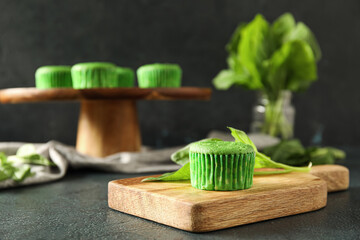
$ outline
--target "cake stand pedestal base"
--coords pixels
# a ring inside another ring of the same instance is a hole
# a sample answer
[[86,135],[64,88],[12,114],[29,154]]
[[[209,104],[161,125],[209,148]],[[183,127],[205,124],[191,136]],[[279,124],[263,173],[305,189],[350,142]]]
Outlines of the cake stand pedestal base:
[[80,152],[84,154],[96,157],[104,157],[115,153],[129,151],[131,152],[140,151],[141,145],[141,139],[137,113],[136,108],[136,102],[133,100],[82,100],[78,125],[76,149]]

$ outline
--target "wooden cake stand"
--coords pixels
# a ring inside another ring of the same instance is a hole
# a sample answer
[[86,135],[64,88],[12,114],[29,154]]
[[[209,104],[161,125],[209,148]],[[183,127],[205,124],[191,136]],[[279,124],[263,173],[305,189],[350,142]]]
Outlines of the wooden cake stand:
[[81,153],[96,157],[104,157],[118,152],[129,151],[139,151],[141,147],[141,137],[136,106],[136,100],[209,100],[211,96],[211,88],[182,87],[181,88],[151,88],[147,89],[137,88],[112,88],[84,89],[80,90],[72,89],[47,89],[45,90],[33,88],[15,88],[0,90],[0,103],[22,103],[52,101],[81,101],[81,107],[78,122],[76,149]]

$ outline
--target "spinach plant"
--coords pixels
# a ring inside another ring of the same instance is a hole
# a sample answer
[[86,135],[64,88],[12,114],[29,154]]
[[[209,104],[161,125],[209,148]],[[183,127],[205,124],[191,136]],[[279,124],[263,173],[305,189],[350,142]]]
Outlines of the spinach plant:
[[284,138],[289,138],[292,134],[292,128],[287,126],[287,122],[282,113],[282,103],[281,92],[284,90],[289,90],[293,92],[301,92],[306,90],[317,78],[317,62],[321,57],[321,51],[316,39],[311,31],[304,23],[300,22],[296,23],[293,16],[289,13],[285,13],[277,19],[271,24],[259,13],[250,23],[242,23],[238,26],[226,47],[228,54],[228,69],[223,70],[214,78],[213,83],[217,89],[222,90],[228,89],[234,85],[242,86],[247,89],[260,91],[265,95],[268,100],[265,112],[265,122],[263,126],[263,131],[268,134],[273,135],[280,135]]

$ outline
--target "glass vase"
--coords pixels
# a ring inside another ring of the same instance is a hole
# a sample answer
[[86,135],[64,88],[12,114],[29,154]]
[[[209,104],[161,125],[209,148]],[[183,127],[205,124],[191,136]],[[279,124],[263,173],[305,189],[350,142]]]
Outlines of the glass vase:
[[272,136],[279,137],[283,139],[289,139],[293,137],[294,132],[295,108],[291,103],[292,95],[291,91],[284,90],[280,92],[278,97],[273,100],[270,100],[265,93],[262,92],[258,94],[257,102],[253,109],[252,115],[251,132],[256,133],[264,133]]

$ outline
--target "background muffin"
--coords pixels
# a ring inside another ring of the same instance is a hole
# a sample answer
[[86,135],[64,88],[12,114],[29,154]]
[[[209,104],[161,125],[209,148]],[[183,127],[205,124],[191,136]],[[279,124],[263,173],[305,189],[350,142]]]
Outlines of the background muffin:
[[35,77],[36,87],[41,89],[52,88],[72,88],[71,67],[69,66],[64,66],[58,65],[60,66],[43,66],[37,69],[35,73]]
[[131,68],[121,67],[117,67],[116,70],[116,82],[117,86],[122,87],[134,87],[134,78],[135,76],[134,72]]
[[106,88],[119,87],[117,83],[116,76],[116,67],[113,63],[99,62],[91,62],[87,63],[79,63],[75,65],[71,68],[71,72],[73,83],[73,87],[77,89],[94,88]]
[[139,87],[144,88],[169,87],[181,87],[181,81],[182,71],[179,65],[175,64],[162,64],[156,63],[154,64],[150,64],[142,66],[137,70],[137,74]]

